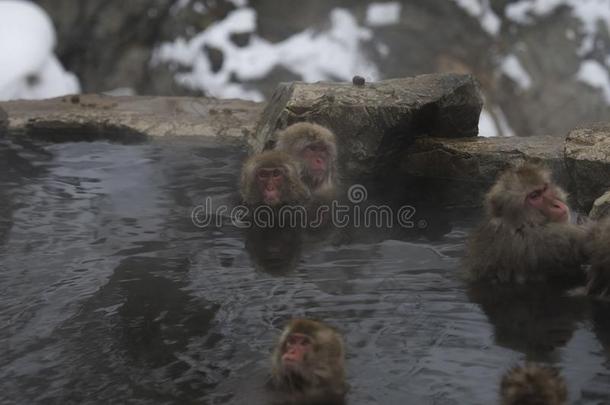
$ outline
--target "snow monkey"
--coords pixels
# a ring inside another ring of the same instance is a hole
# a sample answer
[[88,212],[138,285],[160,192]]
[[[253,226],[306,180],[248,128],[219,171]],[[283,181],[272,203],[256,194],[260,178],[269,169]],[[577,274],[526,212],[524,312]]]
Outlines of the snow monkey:
[[289,126],[278,134],[276,149],[287,152],[301,164],[300,170],[301,178],[309,189],[314,200],[328,201],[336,198],[337,174],[337,149],[335,135],[328,129],[315,123],[301,122]]
[[281,151],[267,151],[250,157],[244,164],[242,168],[240,190],[243,203],[249,206],[267,205],[272,207],[276,207],[286,204],[297,204],[302,203],[308,199],[309,193],[306,187],[300,179],[298,169],[291,156]]
[[341,335],[334,329],[320,322],[303,319],[294,319],[289,322],[282,332],[272,357],[271,385],[283,396],[295,402],[302,403],[342,404],[347,388],[345,379],[344,356],[344,345]]
[[592,233],[588,238],[587,249],[591,259],[591,267],[589,271],[586,289],[588,295],[602,297],[606,299],[610,298],[610,216],[593,225]]
[[516,366],[506,372],[501,381],[500,391],[501,401],[501,405],[565,405],[567,400],[567,386],[557,369],[548,367],[531,364],[527,364],[523,366]]
[[585,261],[584,252],[584,242],[587,231],[584,227],[570,223],[570,210],[566,202],[566,193],[552,181],[549,169],[535,163],[526,163],[518,167],[509,169],[502,174],[486,196],[485,201],[486,214],[482,224],[471,235],[466,261],[472,279],[522,283],[528,281],[559,280],[581,281],[585,274],[580,265]]

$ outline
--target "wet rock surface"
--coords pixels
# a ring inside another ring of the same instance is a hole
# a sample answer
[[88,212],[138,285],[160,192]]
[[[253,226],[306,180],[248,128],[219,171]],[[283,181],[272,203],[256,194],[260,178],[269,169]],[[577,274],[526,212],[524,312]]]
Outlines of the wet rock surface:
[[589,215],[590,219],[598,220],[603,218],[610,217],[610,190],[600,197],[596,199]]
[[278,99],[266,107],[262,104],[248,101],[181,97],[117,97],[98,95],[78,95],[38,101],[13,101],[0,103],[0,131],[4,123],[10,136],[25,136],[52,141],[70,141],[104,139],[122,142],[138,142],[148,137],[171,136],[215,137],[224,142],[248,146],[254,151],[261,150],[266,142],[273,138],[274,130],[296,121],[309,120],[330,126],[338,135],[344,185],[360,183],[394,203],[425,203],[440,207],[479,207],[484,194],[505,167],[533,158],[541,160],[551,167],[558,182],[571,194],[572,204],[583,212],[588,212],[596,199],[610,189],[610,125],[604,124],[574,130],[564,139],[554,136],[484,138],[475,136],[480,102],[474,81],[468,76],[429,76],[356,86],[349,84],[285,84],[277,91]]
[[591,127],[575,129],[568,134],[565,146],[565,160],[571,179],[573,192],[579,205],[584,209],[588,210],[595,199],[605,192],[610,189],[610,124],[599,124]]
[[137,141],[148,136],[196,136],[217,137],[240,140],[252,134],[256,120],[262,110],[262,104],[239,100],[222,100],[203,98],[173,97],[116,97],[100,95],[72,95],[53,99],[36,101],[14,101],[2,103],[9,116],[9,131],[16,133],[23,133],[36,138],[43,138],[55,141],[103,139],[130,141]]
[[349,178],[374,175],[392,168],[397,162],[397,153],[405,149],[419,136],[426,135],[432,137],[475,137],[478,132],[478,120],[482,105],[482,99],[476,80],[470,75],[432,74],[359,85],[343,83],[325,83],[307,84],[299,82],[280,84],[257,125],[256,136],[249,140],[254,151],[261,151],[267,143],[275,139],[276,131],[300,121],[314,122],[330,128],[337,135],[342,174]]
[[412,147],[405,151],[401,161],[398,178],[403,178],[402,190],[416,189],[424,191],[410,197],[427,201],[442,202],[443,206],[472,207],[480,206],[483,196],[494,182],[498,174],[511,165],[517,165],[528,159],[539,159],[547,164],[553,171],[555,177],[559,183],[565,186],[569,183],[563,160],[563,143],[554,136],[538,136],[522,138],[489,138],[447,139],[424,137],[417,140]]

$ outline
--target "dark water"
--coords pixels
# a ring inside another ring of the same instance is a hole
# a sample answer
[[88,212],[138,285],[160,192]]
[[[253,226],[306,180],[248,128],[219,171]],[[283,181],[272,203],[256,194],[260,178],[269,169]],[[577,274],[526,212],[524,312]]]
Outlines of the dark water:
[[190,221],[191,210],[210,195],[221,202],[234,192],[243,151],[239,147],[219,146],[200,140],[170,140],[134,145],[95,143],[34,144],[3,140],[0,147],[0,404],[56,403],[139,403],[266,404],[269,398],[263,388],[272,346],[282,324],[292,316],[321,318],[346,334],[351,404],[496,404],[499,377],[512,364],[528,359],[557,365],[568,379],[572,404],[610,404],[610,309],[581,298],[568,298],[553,290],[500,291],[466,286],[459,275],[459,261],[471,220],[452,221],[445,236],[430,240],[423,232],[326,231],[304,234],[297,232],[245,232],[232,226],[197,228]]

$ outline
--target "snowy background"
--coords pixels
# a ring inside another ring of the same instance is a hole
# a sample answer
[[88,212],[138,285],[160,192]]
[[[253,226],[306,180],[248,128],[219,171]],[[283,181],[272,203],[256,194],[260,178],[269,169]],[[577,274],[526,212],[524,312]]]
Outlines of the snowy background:
[[[587,122],[610,119],[610,0],[461,0],[368,2],[327,1],[322,7],[320,2],[213,1],[181,0],[153,1],[145,11],[120,8],[104,14],[73,1],[39,1],[40,7],[27,1],[0,0],[0,100],[52,97],[75,92],[106,92],[117,95],[145,94],[176,95],[188,94],[265,101],[278,81],[295,80],[314,82],[323,80],[348,81],[357,73],[369,81],[439,71],[472,73],[480,80],[486,102],[480,121],[480,133],[484,136],[504,136],[555,133]],[[132,27],[133,41],[112,42],[89,32],[101,27],[112,37],[113,26],[121,24],[121,12]],[[144,14],[145,23],[163,34],[144,44],[138,43],[138,24],[132,21]],[[117,55],[104,64],[103,52]],[[93,16],[88,25],[82,14]],[[427,17],[433,24],[424,25]]]

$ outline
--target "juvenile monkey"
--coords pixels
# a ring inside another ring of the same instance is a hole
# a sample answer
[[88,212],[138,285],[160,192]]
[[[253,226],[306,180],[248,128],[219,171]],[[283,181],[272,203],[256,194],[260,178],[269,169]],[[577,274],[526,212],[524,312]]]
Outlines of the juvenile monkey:
[[279,133],[275,149],[284,151],[294,157],[300,164],[300,176],[311,192],[312,197],[316,200],[331,200],[336,197],[337,175],[337,149],[335,135],[328,129],[320,125],[306,122],[302,122],[291,125]]
[[567,386],[557,369],[531,364],[527,364],[523,366],[516,366],[511,369],[503,376],[500,389],[501,405],[562,405],[566,404],[567,398]]
[[347,387],[345,379],[344,355],[344,346],[342,338],[339,333],[332,328],[320,322],[304,319],[294,319],[289,322],[282,332],[272,357],[271,385],[285,397],[296,403],[312,403],[339,404],[343,403]]
[[570,223],[570,210],[566,203],[566,194],[551,179],[550,171],[538,164],[526,163],[519,167],[509,169],[501,175],[486,196],[485,201],[486,214],[482,224],[471,235],[466,262],[473,280],[490,280],[500,282],[521,282],[552,280],[572,280],[581,278],[585,275],[580,266],[584,261],[584,240],[587,230],[583,227]]
[[280,151],[267,151],[250,157],[244,164],[242,168],[240,190],[242,201],[248,206],[255,206],[264,205],[276,207],[286,204],[301,204],[309,198],[309,193],[306,187],[300,179],[297,166],[289,155]]

